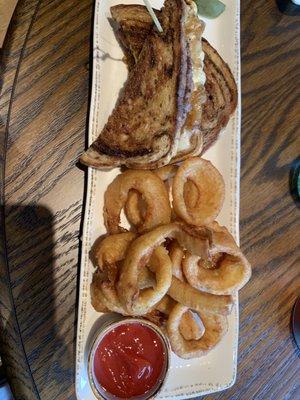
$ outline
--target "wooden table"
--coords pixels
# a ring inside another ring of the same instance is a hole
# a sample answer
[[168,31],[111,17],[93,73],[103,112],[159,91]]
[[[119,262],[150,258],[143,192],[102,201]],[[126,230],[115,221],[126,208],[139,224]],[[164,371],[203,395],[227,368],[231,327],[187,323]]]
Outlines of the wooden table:
[[[90,43],[93,0],[24,0],[19,3],[7,37],[2,58],[4,69],[2,76],[0,136],[1,174],[1,196],[5,203],[0,222],[2,232],[0,277],[1,325],[1,352],[16,399],[35,400],[74,399],[74,369],[78,275],[79,236],[84,192],[84,173],[77,160],[85,145],[89,90]],[[240,294],[240,337],[237,385],[223,393],[205,397],[210,399],[275,400],[300,398],[300,362],[290,329],[291,310],[299,291],[299,212],[289,193],[289,169],[300,150],[299,131],[299,90],[299,17],[284,16],[277,10],[275,1],[243,0],[242,5],[242,75],[243,103],[241,193],[241,245],[253,265],[253,278]]]

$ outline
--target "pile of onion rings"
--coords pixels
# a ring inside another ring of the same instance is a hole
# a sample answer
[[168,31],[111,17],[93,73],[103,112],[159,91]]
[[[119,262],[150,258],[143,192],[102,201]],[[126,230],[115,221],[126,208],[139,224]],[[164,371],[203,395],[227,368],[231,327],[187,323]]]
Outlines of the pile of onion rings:
[[[203,356],[218,344],[227,331],[227,316],[231,313],[234,306],[234,295],[249,281],[251,274],[251,266],[226,228],[219,225],[215,220],[223,205],[225,190],[223,178],[214,166],[208,161],[198,157],[185,160],[181,165],[167,166],[155,171],[128,170],[118,175],[108,187],[104,197],[104,220],[108,235],[103,239],[97,240],[92,249],[92,256],[96,268],[91,285],[91,303],[97,312],[116,312],[126,316],[147,318],[164,329],[169,338],[172,349],[179,357],[190,358]],[[121,213],[123,209],[127,218],[130,229],[121,226]]]

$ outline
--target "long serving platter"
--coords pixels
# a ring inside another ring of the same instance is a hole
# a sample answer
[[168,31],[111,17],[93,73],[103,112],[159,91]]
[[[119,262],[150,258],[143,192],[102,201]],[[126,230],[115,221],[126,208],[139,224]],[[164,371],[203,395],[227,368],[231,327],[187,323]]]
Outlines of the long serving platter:
[[[89,384],[86,367],[87,355],[94,332],[104,320],[93,308],[90,303],[90,285],[94,268],[90,260],[89,253],[92,245],[98,237],[106,233],[102,214],[104,193],[108,185],[120,170],[104,171],[89,169],[82,239],[82,255],[81,259],[76,358],[76,392],[78,400],[94,400],[95,397]],[[204,357],[191,360],[183,360],[172,354],[170,372],[163,390],[159,395],[159,399],[186,399],[223,390],[233,385],[236,379],[238,336],[239,321],[238,316],[238,297],[236,296],[234,310],[228,318],[229,327],[228,332],[219,345]],[[93,41],[93,72],[88,139],[89,145],[95,140],[113,108],[120,90],[127,76],[127,68],[122,60],[123,53],[117,41],[109,20],[111,6],[119,3],[130,4],[143,2],[132,0],[96,0],[95,5]],[[240,117],[241,103],[239,98],[237,110],[217,142],[209,151],[205,153],[204,158],[211,160],[223,175],[226,187],[225,203],[217,221],[228,228],[239,243],[239,192],[240,150]],[[239,0],[222,0],[226,5],[225,12],[215,20],[205,20],[206,24],[204,35],[229,65],[234,75],[240,92],[240,7]],[[156,8],[161,8],[163,2],[159,0],[152,0],[151,5]]]

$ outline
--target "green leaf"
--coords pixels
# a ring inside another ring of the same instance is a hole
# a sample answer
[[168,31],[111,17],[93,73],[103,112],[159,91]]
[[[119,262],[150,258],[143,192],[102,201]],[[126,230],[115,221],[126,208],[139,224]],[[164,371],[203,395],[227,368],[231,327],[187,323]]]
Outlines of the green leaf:
[[198,13],[199,15],[204,17],[214,19],[212,18],[217,18],[220,14],[224,12],[225,8],[225,4],[218,0],[194,0],[197,6]]

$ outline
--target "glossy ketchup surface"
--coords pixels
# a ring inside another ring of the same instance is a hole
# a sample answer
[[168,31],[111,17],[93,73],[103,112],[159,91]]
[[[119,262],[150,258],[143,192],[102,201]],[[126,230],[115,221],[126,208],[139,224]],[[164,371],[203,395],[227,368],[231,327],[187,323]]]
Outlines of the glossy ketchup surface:
[[114,328],[105,335],[99,344],[95,352],[94,359],[94,377],[101,387],[107,392],[119,398],[131,398],[148,393],[152,389],[157,386],[160,381],[163,377],[166,366],[167,355],[163,341],[159,335],[149,327],[145,325],[137,323],[124,323]]

